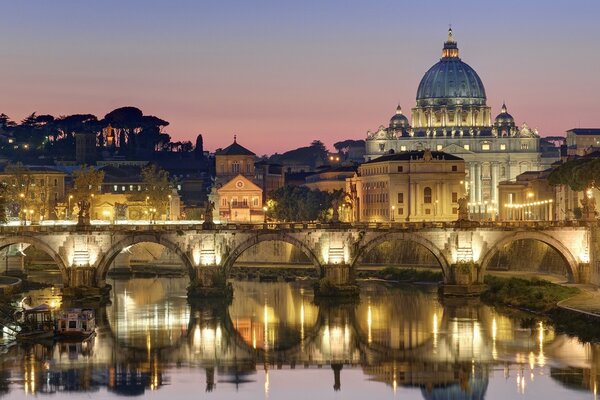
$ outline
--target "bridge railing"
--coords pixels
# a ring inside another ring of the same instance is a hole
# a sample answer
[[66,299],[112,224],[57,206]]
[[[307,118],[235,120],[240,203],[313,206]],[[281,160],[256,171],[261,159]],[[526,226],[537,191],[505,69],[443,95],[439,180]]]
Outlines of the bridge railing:
[[145,232],[206,231],[229,231],[233,230],[248,231],[326,229],[338,230],[351,229],[382,230],[410,230],[433,229],[460,229],[461,227],[471,229],[481,228],[496,229],[546,229],[572,227],[588,227],[591,223],[583,221],[486,221],[461,225],[454,222],[434,222],[430,221],[416,222],[403,222],[368,222],[346,223],[296,222],[241,223],[232,223],[218,224],[210,229],[205,228],[200,224],[167,224],[163,225],[143,224],[132,224],[128,225],[122,224],[109,224],[82,226],[70,225],[0,225],[0,234],[15,234],[23,232],[38,233],[81,232],[104,232],[127,231]]

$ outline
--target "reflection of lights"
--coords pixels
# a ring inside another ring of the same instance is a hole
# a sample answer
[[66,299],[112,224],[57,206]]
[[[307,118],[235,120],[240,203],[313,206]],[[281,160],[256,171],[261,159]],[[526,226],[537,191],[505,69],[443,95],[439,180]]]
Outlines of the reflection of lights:
[[433,318],[433,346],[435,350],[437,348],[438,334],[438,317],[437,313],[434,313]]
[[543,322],[539,321],[539,333],[538,337],[539,341],[539,348],[538,363],[540,367],[544,367],[545,363],[545,358],[543,346],[544,338],[544,327]]
[[492,324],[492,356],[494,360],[496,360],[498,355],[496,346],[497,330],[497,322],[495,317],[493,317]]
[[372,340],[372,312],[371,305],[368,305],[367,319],[368,333],[368,343],[371,344]]

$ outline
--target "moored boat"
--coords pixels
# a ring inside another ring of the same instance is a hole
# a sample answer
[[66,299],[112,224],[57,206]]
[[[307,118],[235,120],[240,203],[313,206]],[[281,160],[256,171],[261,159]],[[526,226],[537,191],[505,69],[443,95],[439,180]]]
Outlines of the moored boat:
[[57,313],[55,335],[56,339],[61,340],[84,340],[95,334],[95,314],[93,309],[85,308],[72,308],[70,309],[62,310]]
[[55,333],[54,330],[54,321],[51,308],[48,304],[43,304],[33,308],[23,310],[19,317],[19,322],[20,330],[15,337],[19,341],[36,341],[53,338]]

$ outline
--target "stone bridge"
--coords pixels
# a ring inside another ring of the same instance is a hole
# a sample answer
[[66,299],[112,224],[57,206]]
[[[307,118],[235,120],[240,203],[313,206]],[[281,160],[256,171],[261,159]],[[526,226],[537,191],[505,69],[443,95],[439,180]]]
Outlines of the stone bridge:
[[365,254],[386,241],[411,241],[423,246],[432,253],[440,264],[446,286],[461,289],[481,284],[490,260],[504,246],[516,240],[528,239],[544,242],[559,253],[565,263],[570,282],[588,282],[590,273],[591,243],[592,228],[584,224],[561,225],[546,223],[460,225],[448,223],[338,224],[321,224],[289,223],[287,224],[219,225],[213,229],[205,229],[200,225],[103,225],[82,227],[72,226],[46,226],[4,227],[0,228],[0,250],[21,243],[31,245],[51,256],[60,269],[65,287],[104,287],[107,273],[117,256],[129,247],[139,243],[156,243],[164,246],[179,256],[193,283],[200,287],[214,287],[216,274],[227,277],[230,269],[243,252],[253,246],[266,241],[282,241],[297,247],[307,256],[322,277],[328,277],[331,283],[341,286],[353,284],[355,266]]

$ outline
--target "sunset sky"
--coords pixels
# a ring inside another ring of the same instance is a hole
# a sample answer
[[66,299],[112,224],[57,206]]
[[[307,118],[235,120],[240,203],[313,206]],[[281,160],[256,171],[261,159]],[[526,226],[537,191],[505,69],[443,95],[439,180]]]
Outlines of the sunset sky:
[[57,115],[92,113],[99,117],[120,106],[131,105],[171,122],[166,131],[176,140],[192,140],[201,132],[208,151],[229,145],[235,133],[239,142],[259,154],[280,152],[321,139],[329,146],[340,139],[364,139],[367,131],[387,123],[398,102],[409,115],[421,77],[439,58],[450,22],[463,59],[478,72],[486,88],[488,103],[496,116],[504,99],[516,121],[538,128],[542,136],[560,135],[572,127],[600,127],[600,55],[599,0],[574,0],[557,3],[545,1],[361,1],[357,0],[301,1],[178,1],[121,0],[94,2],[76,0],[30,1],[0,0],[0,111],[19,121],[32,112]]

